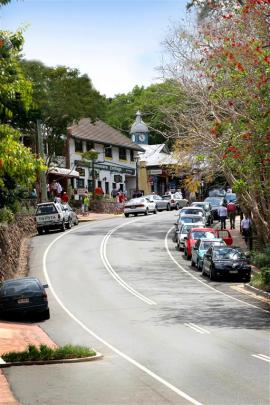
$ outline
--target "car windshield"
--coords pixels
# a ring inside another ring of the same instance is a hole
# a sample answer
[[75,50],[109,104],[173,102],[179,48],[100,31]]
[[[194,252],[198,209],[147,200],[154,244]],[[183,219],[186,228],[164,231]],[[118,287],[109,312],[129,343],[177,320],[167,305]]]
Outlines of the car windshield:
[[232,260],[245,259],[246,257],[243,252],[240,251],[232,248],[226,248],[226,247],[223,249],[218,249],[213,251],[213,257],[219,260]]
[[202,222],[202,216],[194,216],[190,217],[188,216],[186,217],[182,217],[180,218],[181,222],[186,223],[195,223]]
[[220,241],[216,241],[210,240],[209,241],[205,241],[201,243],[200,249],[205,250],[207,250],[209,247],[214,246],[220,246],[224,245],[224,242]]
[[47,204],[45,205],[41,205],[37,207],[36,215],[53,214],[57,213],[57,212],[56,208],[54,204]]
[[205,231],[193,231],[191,235],[192,239],[197,240],[197,239],[206,238],[213,238],[213,236],[215,236],[213,232]]
[[17,281],[19,282],[13,282],[9,284],[3,286],[1,290],[2,290],[2,294],[5,296],[10,296],[20,294],[27,292],[36,292],[40,291],[40,289],[37,283],[33,280],[30,280],[26,282]]
[[162,198],[166,200],[170,200],[171,199],[171,195],[163,195]]
[[203,211],[199,210],[201,209],[196,209],[188,208],[186,209],[182,209],[180,215],[190,215],[203,214]]
[[192,229],[193,225],[183,225],[181,229],[181,233],[184,234],[189,234],[187,233],[191,230],[189,229]]

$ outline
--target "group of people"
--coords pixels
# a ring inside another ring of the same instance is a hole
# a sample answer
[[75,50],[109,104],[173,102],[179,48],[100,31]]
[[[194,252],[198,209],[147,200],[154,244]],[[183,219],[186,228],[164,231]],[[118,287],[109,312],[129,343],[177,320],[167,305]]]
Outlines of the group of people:
[[[221,225],[221,229],[226,229],[226,219],[229,218],[230,222],[230,230],[235,229],[235,220],[237,212],[237,208],[235,203],[233,202],[228,202],[227,205],[223,205],[218,208],[218,213]],[[250,243],[252,224],[251,220],[247,214],[245,214],[241,219],[240,226],[240,230],[247,245]]]

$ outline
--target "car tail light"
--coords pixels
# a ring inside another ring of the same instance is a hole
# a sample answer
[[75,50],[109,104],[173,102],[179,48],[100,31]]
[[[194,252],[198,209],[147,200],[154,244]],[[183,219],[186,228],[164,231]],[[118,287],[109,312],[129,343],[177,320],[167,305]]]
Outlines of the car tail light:
[[60,213],[58,213],[58,219],[62,218],[61,217]]
[[48,301],[47,295],[46,292],[43,292],[42,297],[44,301]]
[[135,208],[144,208],[145,207],[144,204],[140,204],[135,206],[137,207]]

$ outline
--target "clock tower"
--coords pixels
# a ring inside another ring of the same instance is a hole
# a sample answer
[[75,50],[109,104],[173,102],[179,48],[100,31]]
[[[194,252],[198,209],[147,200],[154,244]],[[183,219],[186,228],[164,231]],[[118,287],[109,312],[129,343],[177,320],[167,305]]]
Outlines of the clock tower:
[[140,111],[137,111],[135,121],[131,127],[130,133],[132,142],[136,143],[137,144],[148,144],[149,131],[147,126],[142,120],[141,114]]

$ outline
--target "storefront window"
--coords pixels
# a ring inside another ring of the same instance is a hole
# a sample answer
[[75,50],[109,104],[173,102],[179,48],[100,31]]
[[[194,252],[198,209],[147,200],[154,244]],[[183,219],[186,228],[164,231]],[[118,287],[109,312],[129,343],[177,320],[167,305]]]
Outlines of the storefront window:
[[82,140],[76,139],[75,140],[75,152],[83,152],[83,144]]
[[119,148],[119,159],[121,160],[125,160],[127,159],[126,150],[125,148]]

